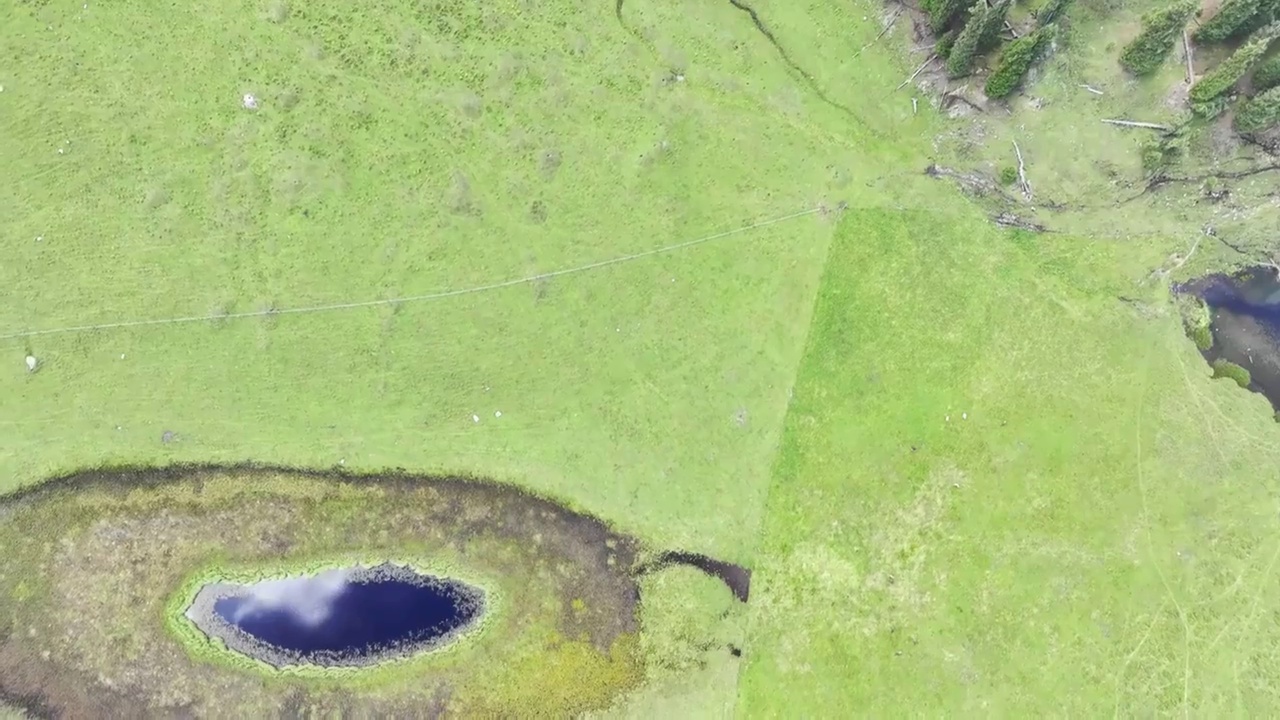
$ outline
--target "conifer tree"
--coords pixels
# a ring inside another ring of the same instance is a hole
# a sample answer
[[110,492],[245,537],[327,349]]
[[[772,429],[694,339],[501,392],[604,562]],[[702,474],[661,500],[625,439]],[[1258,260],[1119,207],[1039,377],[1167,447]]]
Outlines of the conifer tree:
[[1214,43],[1223,41],[1235,34],[1260,12],[1262,3],[1258,0],[1226,0],[1215,15],[1205,22],[1194,32],[1193,36],[1196,41],[1202,43]]
[[1206,103],[1222,95],[1236,84],[1265,54],[1270,45],[1280,34],[1280,23],[1273,23],[1254,33],[1240,48],[1192,87],[1189,96],[1192,103]]
[[1237,112],[1234,119],[1234,126],[1238,131],[1248,133],[1265,130],[1280,123],[1280,87],[1274,87],[1245,102]]
[[1031,66],[1042,54],[1054,37],[1056,26],[1048,25],[1030,34],[1014,40],[1003,50],[998,67],[988,79],[985,88],[985,94],[991,98],[1004,98],[1016,89]]
[[1127,70],[1136,75],[1145,75],[1154,72],[1163,62],[1180,36],[1188,21],[1198,8],[1198,0],[1175,0],[1175,2],[1163,9],[1152,12],[1143,17],[1142,29],[1139,35],[1125,47],[1120,56],[1120,64]]
[[1055,21],[1065,10],[1072,0],[1050,0],[1047,4],[1036,13],[1037,27],[1044,27]]
[[923,0],[922,7],[928,13],[932,30],[935,34],[942,33],[956,16],[963,12],[966,7],[966,0]]
[[985,0],[977,0],[972,6],[968,20],[952,45],[946,64],[948,75],[953,78],[964,76],[969,73],[978,53],[987,24],[988,15],[994,10],[987,6]]
[[999,42],[999,34],[1002,29],[1009,10],[1012,4],[1012,0],[996,0],[984,15],[977,52],[981,54],[995,47]]
[[1280,56],[1276,56],[1261,64],[1252,76],[1252,87],[1255,93],[1259,93],[1280,85]]

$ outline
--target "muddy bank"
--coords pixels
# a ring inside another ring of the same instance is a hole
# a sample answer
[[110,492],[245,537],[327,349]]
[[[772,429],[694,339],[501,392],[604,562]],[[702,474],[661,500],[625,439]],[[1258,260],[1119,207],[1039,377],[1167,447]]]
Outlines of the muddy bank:
[[1212,274],[1174,286],[1175,293],[1195,298],[1203,304],[1207,317],[1188,319],[1190,334],[1216,375],[1233,379],[1244,387],[1267,397],[1274,409],[1280,412],[1280,278],[1272,267],[1251,267],[1234,274]]

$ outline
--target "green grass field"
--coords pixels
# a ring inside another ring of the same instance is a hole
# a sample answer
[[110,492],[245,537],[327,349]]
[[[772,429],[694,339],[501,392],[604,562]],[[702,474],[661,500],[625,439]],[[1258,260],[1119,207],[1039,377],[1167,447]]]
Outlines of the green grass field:
[[[733,4],[627,0],[618,21],[612,5],[392,1],[356,9],[338,2],[175,4],[0,1],[0,242],[0,350],[0,491],[97,464],[256,461],[298,466],[475,473],[567,501],[654,546],[706,553],[755,568],[749,609],[716,632],[743,637],[741,659],[719,650],[681,656],[679,608],[657,608],[640,636],[646,657],[664,668],[601,714],[712,717],[975,714],[1264,715],[1276,707],[1277,429],[1264,399],[1212,380],[1161,287],[1136,285],[1188,238],[1129,216],[1125,240],[1103,231],[1105,216],[1085,218],[1072,236],[999,232],[950,186],[921,175],[948,123],[894,88],[914,67],[896,31],[876,44],[882,8],[763,0],[752,5],[809,80],[802,79]],[[690,247],[542,280],[423,301],[247,318],[220,316],[447,293],[625,257],[789,217]],[[193,316],[200,321],[32,335],[61,328]],[[1058,116],[1023,148],[1059,152]],[[647,581],[696,598],[700,585],[677,573]],[[1073,164],[1056,183],[1079,195]]]

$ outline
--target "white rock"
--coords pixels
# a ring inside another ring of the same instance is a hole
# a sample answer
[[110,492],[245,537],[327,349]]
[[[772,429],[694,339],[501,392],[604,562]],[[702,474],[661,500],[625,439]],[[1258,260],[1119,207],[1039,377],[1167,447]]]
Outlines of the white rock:
[[495,418],[500,418],[502,415],[501,411],[495,411]]
[[37,358],[33,356],[29,355],[25,359],[26,365],[29,372],[34,372],[38,364]]
[[252,110],[257,109],[259,105],[258,100],[252,93],[245,93],[242,99],[243,108]]
[[962,413],[962,419],[963,419],[967,420],[967,413]]
[[473,413],[473,422],[478,423],[480,419],[479,419],[478,415],[474,415]]

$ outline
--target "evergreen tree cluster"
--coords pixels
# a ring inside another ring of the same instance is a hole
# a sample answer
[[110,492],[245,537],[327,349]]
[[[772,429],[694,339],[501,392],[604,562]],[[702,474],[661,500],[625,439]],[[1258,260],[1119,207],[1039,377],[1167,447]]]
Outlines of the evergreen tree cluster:
[[[1014,0],[922,0],[922,7],[928,12],[932,28],[937,37],[935,53],[944,60],[948,76],[955,79],[970,74],[980,58],[1000,45],[1002,31]],[[987,94],[994,98],[1004,98],[1016,90],[1031,65],[1047,50],[1055,36],[1052,23],[1062,15],[1071,0],[1048,0],[1037,15],[1037,30],[1023,37],[1014,39],[1003,51],[995,71],[987,82]]]

